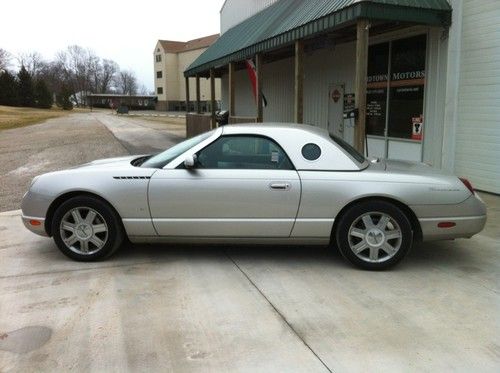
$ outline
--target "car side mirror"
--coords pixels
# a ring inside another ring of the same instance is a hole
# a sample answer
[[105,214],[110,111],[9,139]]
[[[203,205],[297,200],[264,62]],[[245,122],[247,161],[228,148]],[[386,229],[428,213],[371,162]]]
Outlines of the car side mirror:
[[198,157],[194,154],[192,155],[188,155],[184,161],[184,166],[188,169],[194,168],[196,164],[197,158]]

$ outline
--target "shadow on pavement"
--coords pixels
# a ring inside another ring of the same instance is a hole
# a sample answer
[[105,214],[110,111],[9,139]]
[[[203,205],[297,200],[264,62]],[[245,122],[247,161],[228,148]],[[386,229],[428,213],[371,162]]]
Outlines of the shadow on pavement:
[[[141,262],[147,259],[156,262],[168,262],[173,260],[188,259],[194,261],[217,261],[226,256],[235,261],[269,262],[287,264],[297,264],[310,265],[327,263],[335,267],[351,267],[335,247],[303,246],[225,245],[154,244],[148,245],[128,244],[123,247],[109,260],[128,261],[136,260]],[[474,266],[474,257],[470,251],[475,245],[473,241],[469,241],[471,245],[463,245],[467,241],[463,240],[459,245],[454,241],[444,242],[421,243],[415,244],[408,256],[397,266],[393,270],[406,270],[432,266],[449,267]]]

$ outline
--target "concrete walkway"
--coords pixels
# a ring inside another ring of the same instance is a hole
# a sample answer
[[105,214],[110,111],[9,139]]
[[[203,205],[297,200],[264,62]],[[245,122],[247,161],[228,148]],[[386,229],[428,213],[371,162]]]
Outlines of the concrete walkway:
[[123,116],[97,112],[92,114],[93,118],[106,126],[119,142],[128,150],[130,154],[139,154],[156,153],[164,150],[185,139],[185,125],[181,126],[177,125],[170,125],[163,123],[153,122],[137,117]]
[[[447,371],[498,371],[500,366],[500,244],[497,238],[499,223],[491,223],[483,233],[471,239],[418,245],[400,266],[389,272],[367,272],[351,268],[333,250],[312,248],[210,246],[194,247],[173,245],[137,246],[124,248],[108,261],[99,263],[79,263],[70,261],[60,254],[51,240],[33,235],[23,228],[18,211],[0,213],[0,371],[194,371],[205,372],[260,371],[264,372]],[[487,196],[493,217],[498,215],[499,197]]]

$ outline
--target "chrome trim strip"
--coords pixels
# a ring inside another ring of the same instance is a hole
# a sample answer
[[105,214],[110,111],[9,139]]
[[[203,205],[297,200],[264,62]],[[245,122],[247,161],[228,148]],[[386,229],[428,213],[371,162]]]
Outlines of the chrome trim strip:
[[296,220],[293,218],[153,218],[152,220],[155,222],[244,222],[246,221],[251,222],[292,222]]
[[430,222],[434,221],[451,220],[463,221],[464,220],[478,220],[483,219],[487,216],[485,215],[481,215],[479,216],[459,217],[448,217],[428,218],[419,218],[418,220],[421,222]]
[[297,218],[296,221],[299,222],[324,222],[333,223],[335,219],[331,218]]
[[146,217],[148,218],[122,218],[123,221],[135,222],[146,221],[152,221],[150,220],[159,221],[177,221],[181,222],[184,221],[188,222],[193,221],[220,221],[224,222],[229,221],[229,222],[234,221],[279,221],[292,221],[294,220],[300,222],[332,222],[333,224],[334,218],[299,218],[295,219],[293,218],[152,218]]
[[[153,218],[152,220],[155,222],[191,222],[195,221],[198,222],[240,222],[244,221],[253,222],[304,222],[333,223],[334,219],[332,218],[296,218],[298,219],[290,218]],[[149,218],[147,219],[124,219],[122,220],[131,221],[150,220]]]
[[134,243],[199,243],[214,244],[225,243],[254,244],[279,245],[283,244],[290,245],[318,245],[325,246],[329,244],[329,238],[303,237],[238,237],[216,236],[129,236],[130,241]]

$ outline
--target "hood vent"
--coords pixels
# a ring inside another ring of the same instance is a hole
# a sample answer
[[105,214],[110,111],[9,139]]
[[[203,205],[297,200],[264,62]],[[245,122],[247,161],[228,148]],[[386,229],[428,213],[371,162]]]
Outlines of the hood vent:
[[113,176],[114,179],[122,179],[120,180],[127,179],[150,179],[150,176]]

